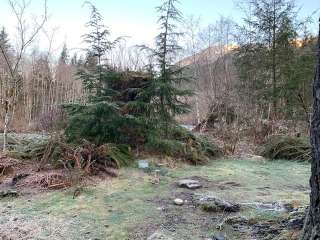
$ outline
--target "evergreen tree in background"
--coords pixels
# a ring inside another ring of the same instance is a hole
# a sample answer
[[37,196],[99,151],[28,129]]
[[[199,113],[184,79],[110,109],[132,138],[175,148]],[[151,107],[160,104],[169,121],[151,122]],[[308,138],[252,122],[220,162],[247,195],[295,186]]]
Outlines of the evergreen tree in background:
[[83,35],[84,42],[88,45],[86,52],[86,59],[85,66],[81,68],[78,74],[80,78],[83,82],[86,89],[96,97],[100,97],[106,94],[107,90],[107,81],[106,76],[108,75],[109,71],[106,60],[106,55],[114,46],[117,43],[118,39],[114,41],[109,41],[110,32],[106,27],[103,22],[103,18],[96,7],[89,2],[85,2],[89,5],[91,10],[90,19],[86,24],[87,29],[88,27],[89,33]]
[[183,82],[188,80],[183,74],[183,68],[180,67],[174,64],[176,60],[177,53],[182,48],[178,45],[177,41],[181,33],[176,29],[178,28],[177,24],[182,21],[182,14],[176,6],[180,2],[176,0],[165,0],[161,6],[156,9],[160,15],[158,21],[160,29],[160,32],[156,38],[156,48],[153,52],[157,62],[156,67],[159,71],[155,77],[152,86],[152,92],[153,96],[152,103],[154,111],[154,116],[160,124],[160,128],[164,130],[164,134],[168,136],[169,125],[174,122],[174,116],[188,112],[189,106],[185,103],[183,98],[191,95],[193,93],[188,90],[182,90],[181,85]]
[[65,43],[63,46],[63,48],[59,58],[59,63],[67,64],[69,60],[69,54],[68,49]]
[[[8,58],[12,57],[12,53],[11,48],[9,41],[8,35],[4,27],[3,26],[0,32],[0,47],[1,45],[0,52],[0,61],[6,66],[4,56],[8,57]],[[4,51],[4,53],[1,52]],[[9,59],[8,59],[9,61],[11,60]]]
[[[297,80],[298,75],[297,70],[302,71],[299,61],[300,56],[310,52],[303,51],[301,47],[301,42],[299,38],[299,32],[303,23],[297,20],[297,12],[296,7],[293,1],[285,0],[250,0],[246,8],[251,10],[244,20],[246,24],[240,28],[240,47],[236,54],[235,63],[238,69],[240,80],[240,90],[242,90],[242,96],[248,96],[249,100],[264,110],[266,116],[270,116],[277,117],[279,113],[289,113],[291,115],[296,106],[299,99],[296,86],[300,89],[302,85],[306,85],[306,80],[309,84],[312,77],[310,74]],[[294,98],[296,100],[293,105],[289,104]],[[314,64],[308,67],[313,68]]]
[[[88,45],[86,49],[86,60],[80,65],[75,56],[72,62],[76,62],[79,68],[77,73],[78,77],[82,82],[85,89],[89,95],[88,104],[74,104],[65,106],[69,113],[70,118],[68,126],[66,130],[66,135],[70,141],[77,141],[82,138],[89,140],[98,144],[109,142],[119,142],[122,136],[119,132],[119,128],[121,128],[126,121],[121,114],[117,103],[112,97],[118,92],[111,90],[108,83],[116,77],[116,73],[108,65],[106,61],[106,55],[112,48],[115,43],[108,40],[110,33],[103,23],[103,18],[96,7],[89,2],[85,2],[90,6],[91,11],[90,20],[85,24],[90,33],[83,35],[84,42]],[[63,50],[61,58],[65,54]]]
[[8,49],[10,47],[9,42],[8,35],[4,27],[3,26],[0,32],[0,44],[6,49]]

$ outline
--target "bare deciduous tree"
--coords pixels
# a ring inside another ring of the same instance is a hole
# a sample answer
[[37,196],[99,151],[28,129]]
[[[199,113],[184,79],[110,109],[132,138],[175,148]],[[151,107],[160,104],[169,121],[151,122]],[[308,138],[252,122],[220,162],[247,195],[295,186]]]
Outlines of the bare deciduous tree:
[[43,27],[47,21],[47,0],[44,0],[44,11],[39,22],[35,21],[32,29],[26,24],[27,20],[26,14],[28,8],[31,1],[27,2],[24,0],[21,1],[17,0],[8,0],[9,5],[12,11],[16,18],[17,22],[17,27],[18,45],[15,51],[15,57],[13,62],[9,57],[4,47],[0,44],[0,51],[3,57],[8,68],[8,75],[10,76],[6,91],[6,96],[3,96],[4,124],[4,132],[3,151],[5,152],[7,148],[7,135],[8,127],[13,116],[22,85],[23,77],[20,73],[21,62],[25,53],[27,49],[32,43],[40,32]]

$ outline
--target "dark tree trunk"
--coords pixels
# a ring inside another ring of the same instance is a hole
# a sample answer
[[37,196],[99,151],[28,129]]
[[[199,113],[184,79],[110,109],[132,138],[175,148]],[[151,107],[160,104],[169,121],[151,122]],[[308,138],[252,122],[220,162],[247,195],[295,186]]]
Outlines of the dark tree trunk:
[[305,224],[301,240],[320,240],[320,18],[319,21],[319,28],[318,47],[317,45],[318,53],[318,59],[315,78],[313,88],[313,96],[314,100],[313,107],[313,113],[310,130],[310,136],[312,147],[312,156],[311,171],[310,185],[311,189],[310,200],[310,204],[309,211],[306,217]]

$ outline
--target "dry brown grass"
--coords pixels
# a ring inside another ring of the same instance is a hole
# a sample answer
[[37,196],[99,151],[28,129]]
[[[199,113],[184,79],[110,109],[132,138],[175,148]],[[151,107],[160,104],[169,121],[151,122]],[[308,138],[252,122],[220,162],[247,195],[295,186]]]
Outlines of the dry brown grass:
[[16,186],[19,188],[35,188],[39,187],[44,189],[53,190],[61,189],[69,187],[72,185],[71,177],[69,172],[65,170],[47,170],[49,171],[40,172],[36,172],[27,177],[19,182]]
[[9,157],[5,155],[0,155],[0,177],[3,176],[10,174],[14,171],[14,167],[19,164],[19,161],[15,159]]

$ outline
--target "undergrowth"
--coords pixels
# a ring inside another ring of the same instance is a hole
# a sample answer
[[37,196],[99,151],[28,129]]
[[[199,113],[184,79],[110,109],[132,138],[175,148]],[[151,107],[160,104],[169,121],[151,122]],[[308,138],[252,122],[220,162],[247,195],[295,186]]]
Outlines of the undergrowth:
[[282,135],[274,135],[269,138],[265,144],[261,147],[260,152],[261,155],[269,159],[276,159],[291,160],[306,161],[310,161],[312,157],[311,154],[311,146],[309,141],[307,138]]
[[193,134],[188,130],[182,127],[178,126],[172,126],[170,129],[170,135],[166,138],[157,136],[153,136],[149,137],[146,145],[146,149],[151,150],[158,153],[177,158],[181,159],[195,165],[207,163],[210,159],[217,158],[222,156],[222,152],[220,148],[210,142],[209,140],[202,136],[197,136]]

